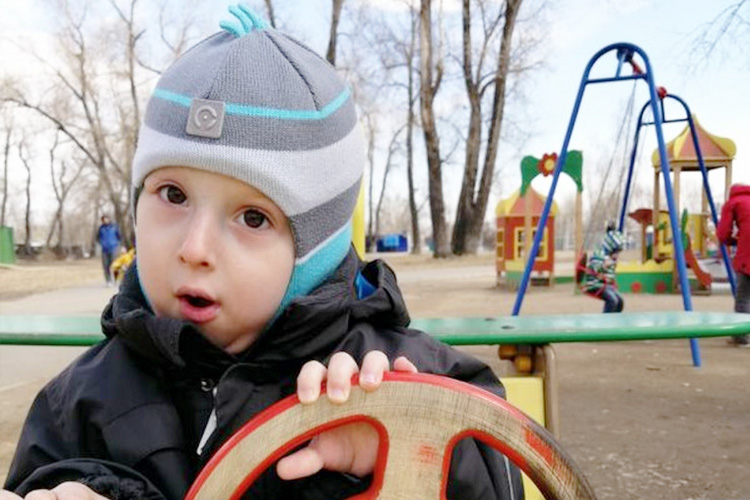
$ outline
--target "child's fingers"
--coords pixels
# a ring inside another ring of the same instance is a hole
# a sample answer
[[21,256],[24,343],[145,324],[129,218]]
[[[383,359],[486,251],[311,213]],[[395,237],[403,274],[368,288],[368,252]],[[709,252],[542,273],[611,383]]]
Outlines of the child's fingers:
[[21,497],[10,491],[6,490],[0,490],[0,500],[23,500],[22,497]]
[[351,379],[354,374],[358,373],[359,368],[355,360],[347,353],[342,351],[334,354],[331,358],[328,366],[327,385],[327,395],[332,402],[339,403],[345,402],[349,397],[351,385]]
[[384,352],[375,350],[367,353],[364,357],[360,371],[359,381],[362,388],[368,391],[377,389],[382,381],[383,373],[389,370],[390,363],[388,358]]
[[394,360],[393,367],[394,371],[407,372],[412,373],[416,373],[419,371],[416,367],[409,359],[404,356],[400,356]]
[[42,489],[34,490],[28,493],[24,498],[26,500],[56,500],[57,498],[55,494],[50,490]]
[[322,469],[324,464],[323,459],[315,448],[307,447],[281,459],[277,464],[277,472],[280,478],[286,480],[298,479],[309,476],[316,473]]
[[317,400],[320,394],[321,384],[325,380],[327,371],[326,367],[322,363],[315,361],[309,361],[303,365],[297,379],[297,395],[301,403],[311,403]]
[[376,463],[379,446],[379,436],[377,431],[372,425],[365,423],[356,423],[332,428],[316,436],[307,447],[298,451],[279,461],[277,465],[277,472],[282,479],[295,479],[312,475],[323,469],[333,471],[353,474],[359,477],[364,477],[373,471]]

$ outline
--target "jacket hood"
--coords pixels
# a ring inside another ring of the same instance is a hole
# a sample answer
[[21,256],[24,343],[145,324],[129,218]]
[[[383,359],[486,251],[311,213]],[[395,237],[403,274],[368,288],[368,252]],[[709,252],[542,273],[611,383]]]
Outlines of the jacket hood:
[[738,184],[733,184],[730,189],[730,197],[746,195],[750,195],[750,185]]
[[[370,323],[390,327],[406,327],[409,323],[409,317],[393,271],[381,260],[363,264],[352,250],[329,279],[308,295],[295,299],[245,352],[235,355],[227,353],[204,337],[197,326],[184,320],[156,316],[151,309],[138,281],[137,262],[127,272],[119,291],[111,300],[102,315],[102,329],[108,338],[120,338],[130,349],[150,363],[166,368],[183,369],[203,375],[215,376],[221,374],[232,364],[240,362],[264,365],[289,364],[298,365],[310,359],[322,359],[348,332],[351,324],[365,320]],[[357,293],[356,283],[358,276],[365,279],[370,286],[366,294]]]

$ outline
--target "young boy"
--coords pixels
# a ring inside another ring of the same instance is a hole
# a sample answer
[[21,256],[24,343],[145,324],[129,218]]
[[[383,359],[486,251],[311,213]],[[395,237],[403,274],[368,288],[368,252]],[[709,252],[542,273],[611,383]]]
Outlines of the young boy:
[[587,263],[583,278],[582,289],[586,293],[604,301],[603,313],[621,312],[624,307],[624,301],[617,289],[615,279],[615,273],[617,258],[624,245],[624,238],[621,232],[610,225],[607,229],[600,248],[593,253]]
[[[328,64],[300,43],[270,28],[246,8],[230,8],[241,24],[222,24],[225,30],[196,45],[162,75],[147,110],[133,166],[137,259],[101,318],[106,340],[85,353],[41,391],[31,408],[0,500],[167,499],[181,499],[204,464],[237,429],[263,409],[295,391],[304,403],[318,399],[321,381],[327,380],[329,399],[346,401],[352,375],[358,371],[364,388],[375,391],[392,358],[395,370],[439,373],[468,381],[502,395],[502,386],[487,366],[408,327],[409,318],[392,272],[383,262],[361,263],[351,249],[350,222],[364,166],[362,141],[351,95]],[[377,433],[367,425],[359,424],[327,431],[264,473],[242,497],[257,499],[345,499],[368,488],[378,445]],[[448,499],[522,499],[519,472],[500,454],[471,439],[458,445],[449,478]]]

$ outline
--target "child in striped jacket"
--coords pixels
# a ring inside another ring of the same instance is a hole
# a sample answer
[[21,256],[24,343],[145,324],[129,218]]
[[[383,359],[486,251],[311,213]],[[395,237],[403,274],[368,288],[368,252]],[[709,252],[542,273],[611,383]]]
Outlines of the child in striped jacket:
[[624,302],[616,287],[615,272],[617,258],[624,245],[624,238],[622,233],[612,228],[608,228],[599,249],[594,252],[588,260],[583,279],[582,288],[585,293],[604,301],[603,313],[621,312],[624,306]]

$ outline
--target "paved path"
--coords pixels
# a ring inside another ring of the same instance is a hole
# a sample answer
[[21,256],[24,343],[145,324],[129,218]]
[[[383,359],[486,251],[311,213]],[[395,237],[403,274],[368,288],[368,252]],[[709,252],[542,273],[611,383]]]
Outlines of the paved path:
[[[68,347],[64,348],[32,346],[1,346],[0,351],[0,399],[9,391],[22,386],[37,384],[43,380],[47,380],[60,371],[86,348]],[[97,283],[87,286],[57,290],[33,295],[19,299],[0,302],[0,314],[39,314],[72,315],[100,314],[117,289]]]
[[117,290],[113,287],[108,287],[98,282],[87,286],[62,289],[31,295],[18,299],[0,302],[0,314],[39,314],[72,315],[99,314]]

